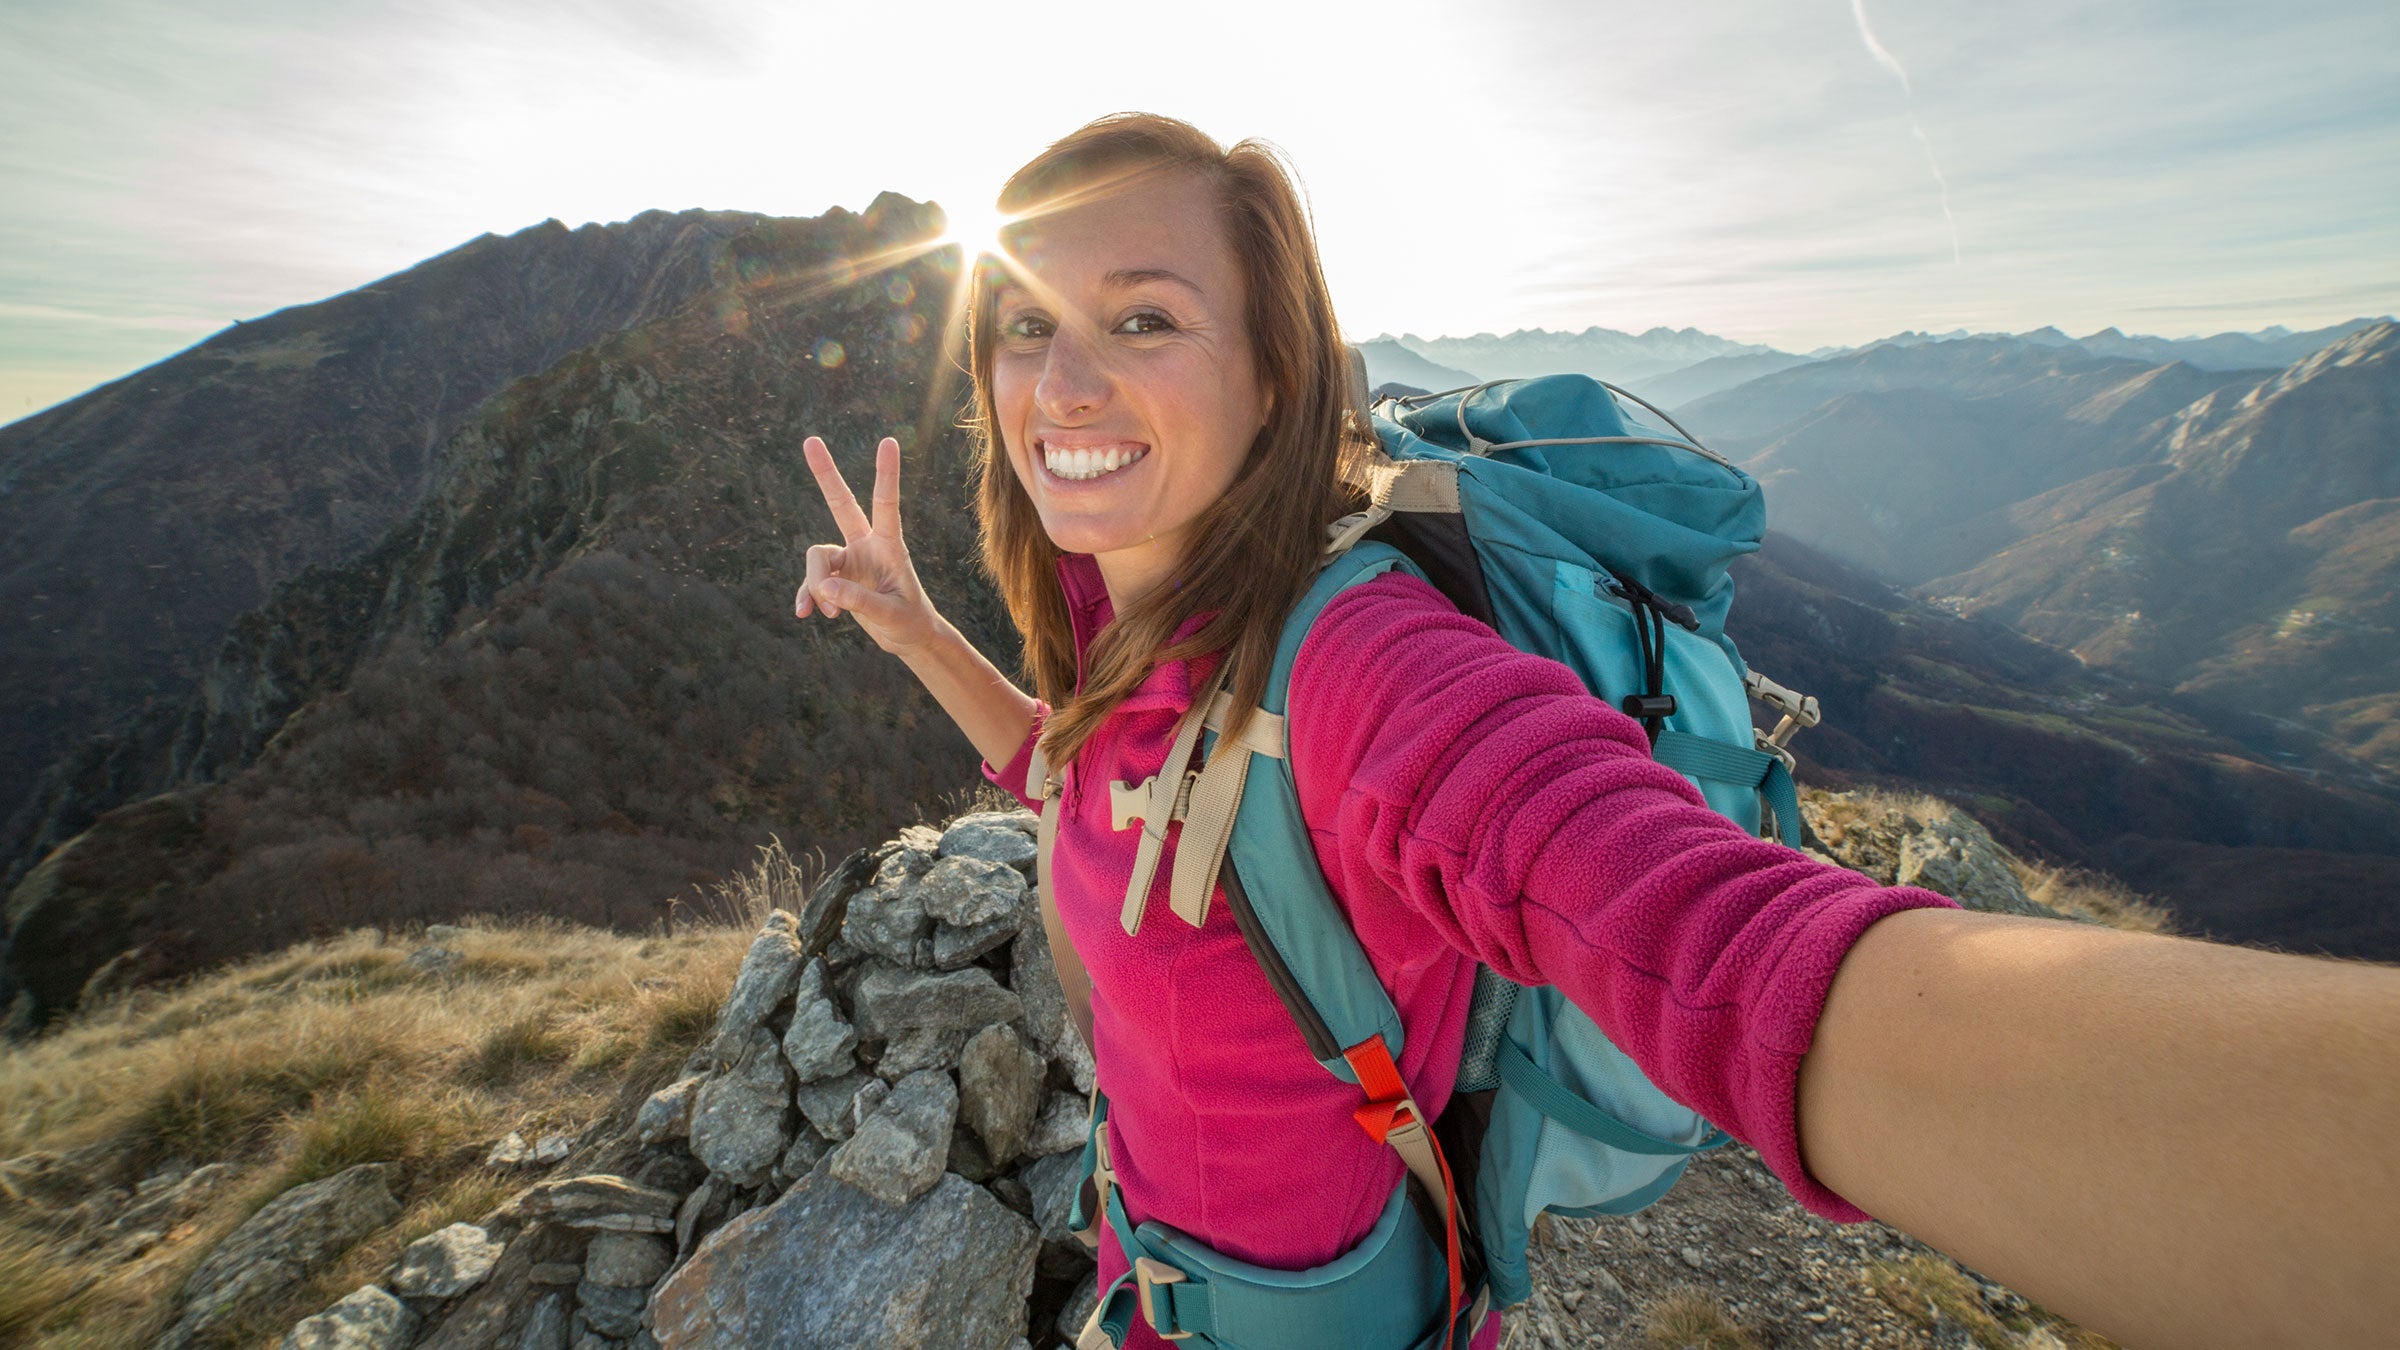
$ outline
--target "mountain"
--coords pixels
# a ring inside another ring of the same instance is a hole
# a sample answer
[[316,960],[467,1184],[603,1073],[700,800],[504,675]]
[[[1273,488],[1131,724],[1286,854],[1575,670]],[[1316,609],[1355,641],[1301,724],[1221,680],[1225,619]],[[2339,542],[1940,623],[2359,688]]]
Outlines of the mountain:
[[1737,599],[1728,627],[1750,668],[1821,699],[1825,722],[1796,736],[1800,778],[1818,784],[1930,792],[1964,805],[2004,845],[2025,856],[2108,874],[2164,903],[2182,929],[2227,940],[2387,960],[2400,959],[2400,791],[2329,737],[2283,720],[2279,707],[2231,708],[2095,667],[1984,617],[1964,617],[1915,599],[1788,537],[1771,533],[1763,550],[1734,564]]
[[494,393],[608,334],[671,314],[711,282],[712,259],[758,216],[693,211],[570,230],[554,220],[504,238],[489,235],[345,295],[238,324],[172,358],[0,430],[0,612],[11,617],[0,668],[0,821],[19,817],[0,848],[0,874],[13,880],[35,845],[22,815],[46,767],[68,750],[142,712],[180,707],[234,621],[311,566],[337,563],[369,547],[420,503],[439,469],[444,444]]
[[1392,339],[1379,338],[1358,345],[1357,349],[1365,359],[1370,389],[1389,384],[1405,385],[1426,392],[1439,392],[1481,383],[1479,376],[1437,364]]
[[2178,686],[2210,701],[2318,724],[2399,771],[2389,714],[2400,705],[2400,359],[2400,325],[2386,323],[2354,333],[2270,379],[2203,397],[2176,414],[2161,457],[2022,501],[2005,514],[2016,536],[1976,564],[1927,583],[1925,589],[1965,613],[1986,614],[2096,664]]
[[1639,383],[1717,357],[1769,353],[1771,348],[1732,341],[1689,328],[1678,330],[1656,327],[1635,335],[1595,326],[1578,333],[1530,329],[1499,336],[1484,332],[1470,337],[1420,338],[1410,333],[1396,339],[1398,344],[1439,365],[1477,372],[1486,380],[1572,371],[1585,373],[1639,390]]
[[923,580],[952,620],[1006,667],[1014,632],[980,573],[955,370],[942,348],[957,280],[953,254],[931,251],[939,213],[887,195],[867,211],[790,222],[755,217],[699,256],[704,283],[673,313],[597,340],[492,396],[435,454],[421,504],[360,554],[302,572],[233,626],[189,701],[96,756],[106,775],[54,778],[37,834],[71,835],[11,892],[0,998],[36,1020],[70,1004],[101,964],[132,949],[158,974],[188,971],[379,916],[546,912],[600,926],[640,927],[778,829],[841,850],[866,841],[893,815],[971,781],[974,752],[906,671],[847,625],[799,625],[789,611],[807,545],[838,537],[799,450],[806,434],[824,434],[854,484],[871,483],[874,439],[893,432],[909,447],[911,549]]
[[1714,357],[1642,382],[1634,391],[1653,404],[1671,410],[1716,392],[1825,357],[1806,357],[1776,351]]
[[2265,369],[2285,367],[2303,360],[2335,342],[2391,318],[2360,318],[2322,329],[2296,333],[2278,326],[2254,333],[2221,333],[2213,336],[2178,339],[2126,335],[2111,326],[2076,340],[2079,346],[2098,355],[2125,356],[2156,362],[2179,361],[2206,370]]

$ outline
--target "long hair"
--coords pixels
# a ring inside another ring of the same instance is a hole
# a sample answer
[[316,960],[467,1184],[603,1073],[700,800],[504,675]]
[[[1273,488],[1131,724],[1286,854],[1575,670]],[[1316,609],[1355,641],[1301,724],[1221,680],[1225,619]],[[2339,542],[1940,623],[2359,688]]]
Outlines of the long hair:
[[[1263,695],[1283,621],[1315,574],[1329,523],[1364,504],[1353,469],[1372,437],[1348,408],[1349,369],[1305,206],[1279,151],[1253,139],[1226,149],[1186,122],[1153,114],[1121,113],[1097,119],[1052,145],[1011,176],[999,196],[999,209],[1014,217],[1115,191],[1141,191],[1143,178],[1163,172],[1196,172],[1214,187],[1222,222],[1246,282],[1246,317],[1258,378],[1273,395],[1272,411],[1230,487],[1194,520],[1187,552],[1164,582],[1126,607],[1092,644],[1080,690],[1069,613],[1055,573],[1059,556],[1006,455],[992,394],[997,286],[980,268],[968,304],[968,354],[974,392],[978,511],[984,568],[996,584],[1023,639],[1024,672],[1052,711],[1039,742],[1048,764],[1065,767],[1116,705],[1161,664],[1224,652],[1237,711],[1223,734],[1236,736]],[[1193,615],[1214,615],[1180,644],[1172,636]]]

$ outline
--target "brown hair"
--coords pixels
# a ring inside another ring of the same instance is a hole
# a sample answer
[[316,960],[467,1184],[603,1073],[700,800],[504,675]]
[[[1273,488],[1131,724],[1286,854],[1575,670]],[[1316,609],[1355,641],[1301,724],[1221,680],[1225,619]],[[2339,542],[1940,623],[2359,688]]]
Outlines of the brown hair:
[[[1047,148],[1008,179],[997,204],[1011,217],[1116,190],[1139,190],[1139,177],[1165,171],[1197,172],[1215,187],[1225,228],[1245,280],[1247,326],[1262,387],[1273,392],[1272,411],[1231,486],[1193,521],[1188,551],[1164,582],[1117,614],[1087,653],[1088,679],[1077,690],[1074,640],[1055,565],[1062,552],[1051,542],[1002,445],[991,390],[997,288],[979,268],[967,313],[983,566],[996,584],[1024,641],[1024,672],[1052,710],[1040,740],[1046,762],[1063,769],[1107,716],[1157,665],[1225,651],[1237,710],[1224,734],[1237,735],[1264,692],[1283,620],[1315,575],[1330,522],[1365,503],[1348,483],[1352,461],[1369,443],[1361,420],[1347,415],[1349,370],[1305,207],[1278,150],[1252,139],[1226,149],[1186,122],[1153,114],[1121,113],[1095,120]],[[1170,643],[1177,628],[1207,610],[1215,615],[1182,643]]]

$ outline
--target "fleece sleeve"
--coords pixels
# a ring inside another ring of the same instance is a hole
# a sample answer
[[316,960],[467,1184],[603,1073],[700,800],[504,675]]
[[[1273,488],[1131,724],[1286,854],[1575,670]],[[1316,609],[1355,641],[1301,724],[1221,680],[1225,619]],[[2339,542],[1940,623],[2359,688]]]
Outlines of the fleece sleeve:
[[987,759],[980,762],[981,773],[985,778],[1013,795],[1028,809],[1038,812],[1041,806],[1040,799],[1031,793],[1028,779],[1032,754],[1051,709],[1049,705],[1037,698],[1034,716],[1026,737],[1007,764],[997,770]]
[[1567,666],[1519,651],[1415,577],[1393,573],[1345,591],[1327,607],[1297,656],[1288,706],[1293,766],[1310,829],[1335,833],[1344,895],[1392,889],[1457,947],[1517,982],[1554,984],[1599,1024],[1663,1090],[1754,1148],[1809,1209],[1846,1222],[1867,1216],[1806,1174],[1796,1129],[1796,1075],[1835,972],[1848,948],[1872,923],[1896,911],[1952,903],[1924,889],[1889,887],[1749,834],[1709,808],[1689,781],[1652,761],[1639,723],[1590,695]]

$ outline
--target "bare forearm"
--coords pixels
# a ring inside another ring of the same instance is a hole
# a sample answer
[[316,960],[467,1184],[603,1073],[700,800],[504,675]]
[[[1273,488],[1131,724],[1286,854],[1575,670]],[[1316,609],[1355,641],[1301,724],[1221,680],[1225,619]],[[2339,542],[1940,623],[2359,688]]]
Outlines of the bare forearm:
[[2400,1323],[2400,1287],[2387,1274],[2400,1245],[2400,972],[2040,920],[1923,909],[1883,919],[1854,946],[1837,975],[1800,1074],[1800,1128],[1810,1172],[1858,1205],[2065,1314],[2134,1345],[2368,1344]]
[[1036,710],[1035,699],[1018,688],[946,620],[937,619],[931,636],[920,644],[898,653],[985,759],[996,766],[1008,764],[1030,731]]

